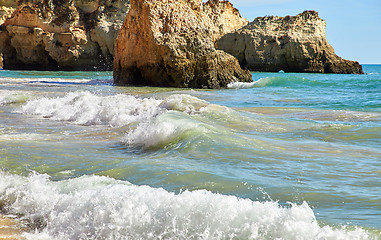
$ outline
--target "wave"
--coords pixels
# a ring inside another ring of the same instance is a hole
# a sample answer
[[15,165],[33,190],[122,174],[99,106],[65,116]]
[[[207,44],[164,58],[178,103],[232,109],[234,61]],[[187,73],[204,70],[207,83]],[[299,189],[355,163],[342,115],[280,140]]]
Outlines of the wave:
[[379,89],[380,79],[377,78],[371,75],[363,76],[365,75],[354,75],[350,77],[341,75],[328,76],[323,74],[305,74],[301,76],[291,75],[283,75],[278,76],[272,76],[260,78],[253,82],[248,83],[242,82],[236,82],[228,84],[228,88],[233,89],[261,88],[264,87],[290,87],[294,88],[307,87],[317,87],[338,89],[346,89],[350,90],[357,89],[367,90],[374,89]]
[[158,148],[166,145],[170,143],[175,143],[192,136],[198,136],[200,133],[208,131],[206,127],[203,127],[203,124],[194,120],[190,118],[184,114],[180,114],[172,111],[161,115],[151,121],[144,122],[140,123],[137,127],[126,134],[122,140],[126,144],[131,146],[147,148],[151,148],[153,147]]
[[98,96],[87,91],[85,92],[74,92],[66,94],[64,97],[48,98],[45,97],[28,101],[22,108],[22,113],[27,114],[40,116],[44,118],[48,118],[53,120],[66,121],[81,125],[106,125],[114,127],[118,127],[125,126],[132,123],[142,121],[149,119],[160,113],[162,109],[158,107],[161,101],[150,98],[146,98],[142,99],[127,95],[120,94],[112,96]]
[[288,207],[282,206],[273,201],[262,202],[214,193],[204,190],[186,191],[176,194],[160,188],[154,188],[147,186],[137,186],[125,181],[119,181],[107,177],[95,176],[83,176],[78,178],[56,182],[50,181],[49,176],[34,173],[24,177],[0,172],[0,201],[1,211],[6,214],[17,215],[22,222],[26,222],[30,230],[23,234],[26,239],[297,239],[369,239],[373,236],[364,229],[356,227],[349,228],[345,226],[335,228],[319,225],[313,212],[306,202],[299,205],[292,203]]
[[[121,134],[119,141],[124,145],[146,149],[150,148],[156,149],[168,146],[177,147],[183,143],[190,142],[194,145],[206,145],[202,142],[213,142],[218,138],[219,145],[224,144],[228,146],[234,145],[238,146],[247,144],[248,139],[245,135],[248,131],[263,132],[282,132],[293,131],[316,126],[310,122],[300,126],[299,120],[291,121],[280,121],[276,118],[258,115],[247,115],[224,106],[216,105],[187,94],[173,94],[164,99],[146,98],[139,98],[134,96],[122,94],[110,96],[101,96],[88,92],[72,92],[60,97],[45,97],[28,101],[20,108],[23,114],[37,115],[43,118],[67,122],[86,126],[101,125],[116,128],[117,134]],[[266,115],[279,114],[294,119],[307,119],[325,121],[380,121],[380,115],[375,113],[367,113],[344,111],[321,111],[301,110],[288,112],[283,109]],[[252,111],[262,113],[260,108]],[[250,141],[254,141],[253,137],[249,137]]]
[[211,123],[206,120],[206,124],[203,123],[204,118],[197,119],[196,115],[220,115],[230,111],[228,108],[212,104],[192,96],[184,94],[175,94],[161,100],[150,98],[140,98],[128,95],[120,94],[112,96],[98,96],[92,93],[87,92],[76,92],[68,93],[62,97],[45,97],[28,101],[20,110],[23,114],[36,115],[48,119],[60,121],[65,121],[80,125],[103,125],[113,127],[127,127],[127,132],[121,141],[130,146],[148,148],[162,146],[171,142],[186,138],[190,135],[195,136],[203,132],[208,131],[207,127],[202,127]]
[[227,88],[232,89],[243,89],[252,88],[256,87],[256,85],[259,80],[258,81],[252,82],[246,83],[248,82],[235,82],[228,84]]
[[67,93],[64,97],[46,97],[30,100],[23,106],[21,112],[25,114],[36,115],[54,120],[69,121],[81,125],[98,125],[125,126],[133,122],[140,122],[146,119],[152,119],[158,115],[168,111],[174,111],[183,112],[189,114],[196,114],[207,110],[209,105],[213,105],[207,102],[190,95],[182,94],[175,94],[168,97],[163,100],[159,100],[154,98],[140,98],[129,95],[119,94],[112,96],[98,96],[87,91]]
[[281,77],[275,76],[277,77],[269,77],[261,78],[256,81],[248,83],[244,82],[235,82],[228,84],[228,88],[233,89],[239,89],[258,88],[272,86],[285,86],[306,85],[318,85],[323,84],[316,81],[311,80],[301,77],[290,76],[286,77]]
[[[221,131],[221,127],[223,130],[223,121],[228,121],[231,111],[229,108],[209,103],[190,95],[180,94],[174,94],[163,100],[159,106],[167,110],[149,121],[142,122],[137,125],[137,127],[128,132],[123,139],[123,142],[128,145],[149,148],[156,147],[154,148],[162,147],[170,143],[175,144],[183,140],[205,137],[208,133]],[[218,129],[214,126],[219,126],[219,129]]]

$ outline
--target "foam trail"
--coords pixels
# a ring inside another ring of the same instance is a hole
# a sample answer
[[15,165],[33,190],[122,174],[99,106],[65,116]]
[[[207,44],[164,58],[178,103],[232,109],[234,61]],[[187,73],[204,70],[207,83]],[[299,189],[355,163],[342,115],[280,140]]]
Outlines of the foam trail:
[[24,234],[27,239],[183,239],[369,239],[372,235],[359,227],[351,230],[344,228],[334,229],[329,226],[320,227],[317,222],[312,210],[305,202],[300,205],[292,204],[288,207],[282,207],[276,202],[261,202],[213,193],[205,190],[187,191],[177,194],[146,186],[137,186],[124,181],[118,181],[107,177],[91,176],[84,176],[79,178],[57,182],[50,181],[47,175],[32,174],[27,177],[12,175],[0,172],[0,205],[7,214],[14,214],[29,222],[33,230],[36,226],[38,231]]

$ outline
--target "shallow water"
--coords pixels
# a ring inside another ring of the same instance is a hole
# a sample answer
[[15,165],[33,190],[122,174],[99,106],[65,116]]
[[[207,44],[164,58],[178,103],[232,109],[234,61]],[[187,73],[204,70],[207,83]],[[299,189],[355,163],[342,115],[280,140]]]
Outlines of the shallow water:
[[366,75],[307,74],[293,73],[253,73],[254,84],[237,83],[224,90],[202,90],[112,86],[112,72],[48,72],[0,71],[0,209],[1,214],[14,216],[31,230],[23,234],[30,239],[233,239],[379,239],[381,232],[381,65],[365,65]]

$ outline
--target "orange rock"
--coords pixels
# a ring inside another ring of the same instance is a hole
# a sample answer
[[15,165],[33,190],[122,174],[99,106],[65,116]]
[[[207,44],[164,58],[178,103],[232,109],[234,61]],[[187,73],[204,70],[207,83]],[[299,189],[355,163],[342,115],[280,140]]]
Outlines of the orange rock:
[[281,70],[288,72],[306,72],[329,73],[354,73],[359,74],[363,73],[361,65],[357,62],[345,60],[336,55],[333,48],[328,42],[325,35],[325,30],[326,24],[324,20],[320,19],[317,12],[313,11],[306,11],[296,16],[279,17],[275,16],[257,18],[246,26],[232,33],[227,34],[217,41],[217,48],[225,51],[237,57],[242,67],[255,71],[273,71],[277,72]]
[[237,81],[251,81],[251,73],[241,69],[237,60],[229,54],[215,49],[214,40],[218,38],[226,31],[231,31],[231,25],[225,29],[223,24],[215,24],[223,22],[227,19],[236,19],[241,23],[236,23],[236,27],[244,25],[246,21],[236,14],[230,18],[219,16],[222,11],[228,16],[229,11],[226,7],[232,7],[228,4],[220,4],[218,0],[213,3],[226,8],[213,12],[213,5],[209,2],[203,5],[202,0],[165,0],[161,1],[151,0],[132,0],[129,13],[116,41],[114,65],[114,83],[118,85],[125,85],[129,84],[174,87],[203,88],[217,88],[226,87],[229,83]]
[[129,7],[129,0],[118,0],[114,1],[106,0],[86,0],[68,1],[64,0],[30,1],[9,1],[6,6],[0,7],[0,12],[6,13],[0,20],[0,51],[3,55],[4,69],[65,70],[111,70],[114,52],[114,43],[118,32],[123,23]]

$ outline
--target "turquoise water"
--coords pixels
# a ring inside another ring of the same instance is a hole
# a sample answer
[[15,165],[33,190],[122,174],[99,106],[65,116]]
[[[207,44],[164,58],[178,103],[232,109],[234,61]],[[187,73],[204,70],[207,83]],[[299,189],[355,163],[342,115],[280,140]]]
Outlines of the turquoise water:
[[17,219],[26,226],[25,238],[30,239],[323,239],[379,239],[381,228],[381,65],[364,65],[365,75],[308,74],[294,73],[253,73],[254,82],[249,84],[237,83],[223,90],[202,90],[112,86],[112,72],[50,72],[0,71],[0,213]]

